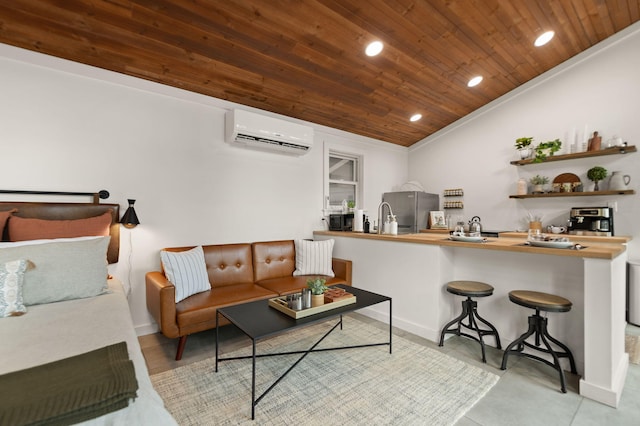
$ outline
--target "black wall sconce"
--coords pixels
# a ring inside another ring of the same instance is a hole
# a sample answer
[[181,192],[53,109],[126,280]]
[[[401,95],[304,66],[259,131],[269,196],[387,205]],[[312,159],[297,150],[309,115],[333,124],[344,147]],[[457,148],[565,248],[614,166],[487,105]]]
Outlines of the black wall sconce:
[[129,229],[134,228],[140,223],[134,208],[134,204],[136,200],[132,199],[128,199],[128,207],[121,219],[120,222],[124,227]]

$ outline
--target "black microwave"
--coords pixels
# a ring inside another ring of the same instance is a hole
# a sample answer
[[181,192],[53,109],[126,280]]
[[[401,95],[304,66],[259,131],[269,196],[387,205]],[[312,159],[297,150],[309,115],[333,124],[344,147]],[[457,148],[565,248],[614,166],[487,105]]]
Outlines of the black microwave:
[[352,213],[346,214],[329,214],[329,231],[352,231],[354,214]]

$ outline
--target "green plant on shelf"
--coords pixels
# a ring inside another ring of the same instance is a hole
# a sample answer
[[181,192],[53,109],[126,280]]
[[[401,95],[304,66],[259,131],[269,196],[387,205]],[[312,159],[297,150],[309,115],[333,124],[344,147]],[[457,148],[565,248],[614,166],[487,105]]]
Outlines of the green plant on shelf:
[[347,203],[347,207],[351,209],[355,208],[355,206],[356,204],[354,200],[348,200]]
[[594,191],[599,191],[599,187],[598,182],[606,178],[608,173],[604,167],[599,166],[595,166],[588,170],[587,175],[588,178],[595,183],[594,187]]
[[542,162],[549,156],[553,156],[555,152],[557,152],[561,149],[562,143],[558,138],[554,140],[545,142],[542,142],[536,146],[535,151],[535,157],[533,161],[534,163],[538,163]]
[[533,137],[522,137],[516,139],[515,146],[518,150],[529,147],[532,143],[533,141]]
[[543,176],[537,175],[535,176],[534,176],[530,179],[530,183],[533,185],[544,185],[548,183],[549,183],[549,179],[547,176]]

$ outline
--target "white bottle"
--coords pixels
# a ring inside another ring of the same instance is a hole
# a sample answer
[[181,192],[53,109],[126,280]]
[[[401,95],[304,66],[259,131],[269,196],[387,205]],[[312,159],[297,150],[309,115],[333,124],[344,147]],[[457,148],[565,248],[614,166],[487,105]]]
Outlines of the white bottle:
[[390,228],[389,233],[392,235],[397,235],[398,233],[398,224],[395,215],[391,215],[390,224]]
[[527,182],[524,178],[520,178],[517,183],[517,195],[526,195],[527,193]]

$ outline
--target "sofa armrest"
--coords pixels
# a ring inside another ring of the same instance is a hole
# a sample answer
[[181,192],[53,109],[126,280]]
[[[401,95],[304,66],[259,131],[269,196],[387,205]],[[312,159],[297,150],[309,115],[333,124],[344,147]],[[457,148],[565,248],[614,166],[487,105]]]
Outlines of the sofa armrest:
[[336,258],[332,258],[332,268],[336,277],[342,278],[346,281],[348,285],[352,285],[352,260],[347,260]]
[[148,310],[155,320],[160,328],[161,332],[168,338],[173,338],[180,337],[179,330],[177,323],[175,296],[175,287],[165,276],[162,272],[157,271],[149,272],[145,275],[146,291],[146,302]]

